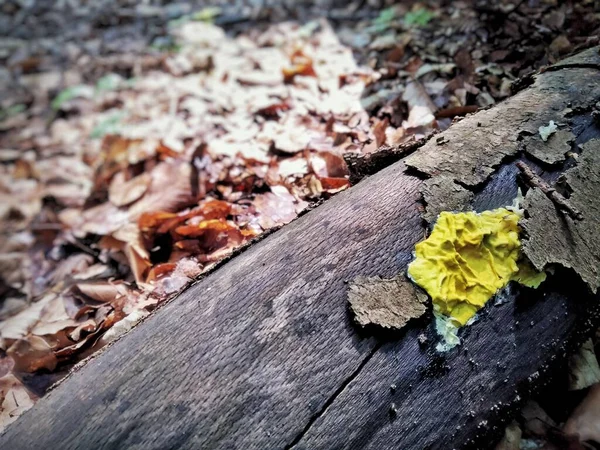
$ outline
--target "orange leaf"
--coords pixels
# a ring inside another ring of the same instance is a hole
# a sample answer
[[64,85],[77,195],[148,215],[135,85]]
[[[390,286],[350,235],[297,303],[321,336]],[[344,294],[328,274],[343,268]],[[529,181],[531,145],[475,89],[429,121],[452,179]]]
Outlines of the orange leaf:
[[231,205],[227,202],[219,200],[210,200],[199,206],[205,219],[209,219],[224,218],[230,214],[231,210]]
[[167,220],[173,218],[177,217],[177,214],[168,212],[163,212],[159,211],[157,212],[143,213],[140,217],[138,221],[139,228],[144,231],[148,231],[152,228],[155,228]]
[[148,274],[147,279],[148,282],[152,281],[162,276],[175,270],[177,263],[162,263],[158,264],[151,268]]
[[335,190],[335,191],[343,189],[349,186],[349,181],[345,178],[338,178],[324,177],[320,179],[323,189],[331,191],[331,190]]
[[302,50],[296,50],[291,56],[292,67],[284,68],[282,70],[283,75],[285,83],[292,83],[296,75],[316,77],[317,75],[313,67],[313,62],[311,58],[303,54]]
[[189,237],[197,237],[202,236],[205,232],[209,230],[218,231],[227,231],[233,228],[232,226],[227,223],[224,219],[211,219],[205,220],[196,225],[184,225],[176,228],[175,231],[178,235]]

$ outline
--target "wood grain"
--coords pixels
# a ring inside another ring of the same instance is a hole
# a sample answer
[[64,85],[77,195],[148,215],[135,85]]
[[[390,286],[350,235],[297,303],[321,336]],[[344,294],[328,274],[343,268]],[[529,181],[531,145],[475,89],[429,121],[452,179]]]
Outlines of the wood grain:
[[377,344],[375,339],[359,335],[348,317],[345,281],[360,275],[394,276],[410,259],[412,248],[423,235],[418,208],[418,179],[403,174],[402,165],[395,165],[335,198],[249,249],[176,299],[48,394],[0,438],[0,448],[163,448],[285,448]]
[[[554,373],[565,369],[565,357],[600,323],[600,296],[592,296],[581,281],[566,271],[561,271],[536,290],[511,285],[502,305],[490,302],[479,315],[480,319],[461,334],[462,345],[445,354],[434,351],[438,339],[431,319],[426,330],[414,327],[399,339],[386,342],[291,449],[296,450],[321,449],[374,449],[389,448],[416,449],[489,448],[495,437],[499,437],[509,416],[542,382],[549,382]],[[490,187],[479,193],[474,201],[480,211],[509,204],[516,195],[516,163],[511,163],[502,168],[491,185],[513,186],[490,197]],[[428,341],[420,345],[418,337],[424,331]]]
[[[430,315],[410,325],[401,335],[374,335],[355,329],[348,313],[345,281],[361,275],[391,277],[406,268],[415,243],[423,238],[424,228],[420,218],[419,189],[423,181],[406,173],[401,161],[365,180],[252,247],[182,294],[62,383],[0,436],[0,449],[166,449],[379,448],[450,448],[464,445],[480,446],[489,441],[520,394],[539,382],[542,371],[554,369],[567,348],[578,343],[597,323],[597,303],[563,274],[540,291],[525,291],[501,307],[488,306],[481,320],[463,333],[464,345],[443,357],[432,351],[435,341]],[[472,203],[479,209],[507,204],[515,195],[514,166],[506,163],[481,189]],[[420,347],[415,337],[427,327],[428,344]],[[578,85],[572,82],[563,94],[568,97]],[[568,67],[569,73],[594,69]],[[593,135],[588,124],[580,134]],[[390,416],[391,403],[396,404],[397,414]]]

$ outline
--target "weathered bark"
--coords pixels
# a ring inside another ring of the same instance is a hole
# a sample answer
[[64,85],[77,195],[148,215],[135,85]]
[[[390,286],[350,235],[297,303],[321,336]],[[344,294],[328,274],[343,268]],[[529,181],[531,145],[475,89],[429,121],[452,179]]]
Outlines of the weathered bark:
[[[579,143],[600,134],[591,122],[590,108],[600,99],[600,74],[597,48],[578,65],[577,60],[539,75],[535,84],[497,107],[466,118],[410,156],[412,166],[431,177],[427,182],[406,172],[403,161],[391,165],[255,245],[182,294],[59,385],[0,437],[0,448],[20,449],[41,448],[202,448],[287,449],[426,448],[482,447],[497,435],[505,419],[527,393],[559,368],[570,348],[585,339],[598,323],[598,298],[570,273],[557,273],[537,291],[514,288],[503,306],[486,305],[478,321],[462,332],[463,345],[443,355],[434,351],[437,340],[429,313],[397,334],[372,334],[356,329],[348,313],[346,281],[361,276],[393,276],[404,271],[425,231],[421,216],[421,188],[435,201],[431,180],[442,177],[468,193],[460,196],[462,208],[488,209],[509,204],[517,194],[515,159],[520,155],[520,142],[538,126],[555,116],[570,126]],[[546,180],[555,180],[558,172],[545,172]],[[570,102],[570,117],[562,106]],[[426,342],[416,336],[426,334]]]

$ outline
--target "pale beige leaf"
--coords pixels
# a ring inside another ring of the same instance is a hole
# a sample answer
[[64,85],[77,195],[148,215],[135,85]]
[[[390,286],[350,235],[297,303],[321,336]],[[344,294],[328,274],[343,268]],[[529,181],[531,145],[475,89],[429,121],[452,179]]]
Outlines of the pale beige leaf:
[[15,361],[14,371],[19,372],[34,372],[41,369],[46,369],[51,371],[55,369],[58,362],[51,347],[46,340],[38,336],[28,336],[17,341],[7,350],[7,354]]
[[570,358],[569,363],[569,390],[578,390],[583,389],[600,382],[600,368],[595,354],[594,345],[592,339],[588,339],[580,348],[577,353]]
[[0,378],[0,433],[9,424],[18,418],[23,412],[32,407],[36,398],[35,395],[29,393],[20,381],[11,373]]
[[150,175],[146,173],[140,175],[127,181],[124,180],[123,172],[119,172],[113,179],[109,187],[109,201],[118,207],[128,205],[139,199],[145,194],[149,187],[152,179]]

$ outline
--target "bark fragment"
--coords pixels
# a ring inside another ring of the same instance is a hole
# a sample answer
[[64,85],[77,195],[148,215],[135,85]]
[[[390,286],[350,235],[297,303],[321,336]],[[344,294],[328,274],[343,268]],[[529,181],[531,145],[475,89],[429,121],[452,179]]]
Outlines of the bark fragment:
[[525,138],[524,143],[525,152],[535,159],[544,163],[552,165],[564,162],[566,158],[566,153],[571,150],[571,144],[575,141],[575,137],[571,131],[567,130],[559,130],[552,134],[547,141],[543,141],[538,134],[530,137]]
[[428,205],[422,216],[428,223],[433,223],[442,211],[449,211],[458,212],[465,211],[470,204],[473,198],[473,193],[456,183],[451,177],[441,176],[428,179],[424,182],[422,189],[423,200]]
[[521,171],[521,177],[526,182],[529,187],[540,189],[555,205],[559,209],[566,212],[575,220],[582,220],[583,216],[581,212],[576,209],[569,201],[569,200],[562,195],[537,175],[528,165],[521,161],[516,163],[517,168]]
[[350,175],[349,182],[354,185],[364,178],[377,172],[399,160],[417,149],[426,143],[429,138],[433,136],[433,132],[420,139],[414,139],[397,145],[380,147],[376,152],[370,153],[347,153],[343,155],[344,161],[346,162]]
[[[569,108],[590,109],[600,98],[600,73],[596,67],[600,67],[600,54],[596,48],[569,59],[569,65],[561,67],[570,70],[549,70],[536,76],[532,86],[493,108],[484,110],[457,123],[441,134],[439,138],[428,142],[416,152],[405,159],[406,166],[430,177],[447,177],[468,189],[477,187],[484,183],[500,164],[507,158],[515,156],[521,149],[521,136],[537,136],[539,127],[547,124],[552,120],[558,123],[563,123]],[[549,153],[545,152],[543,157],[551,161],[564,156],[560,147]],[[423,217],[430,218],[435,216],[435,212],[426,212]],[[440,205],[432,205],[432,209],[437,209]],[[543,153],[532,150],[535,154]],[[579,65],[578,60],[584,61]]]
[[527,219],[520,221],[525,234],[523,241],[523,252],[538,270],[543,270],[547,265],[556,264],[573,269],[595,294],[600,286],[600,241],[598,237],[600,233],[600,154],[600,139],[594,139],[583,145],[583,152],[578,165],[565,172],[565,181],[572,193],[569,201],[582,215],[582,220],[575,220],[559,211],[553,202],[538,188],[528,190],[524,203]]
[[348,300],[352,311],[358,324],[363,326],[375,324],[384,328],[399,330],[411,319],[419,317],[426,311],[427,296],[419,290],[401,274],[391,279],[383,279],[379,277],[358,277],[350,285],[348,291]]

